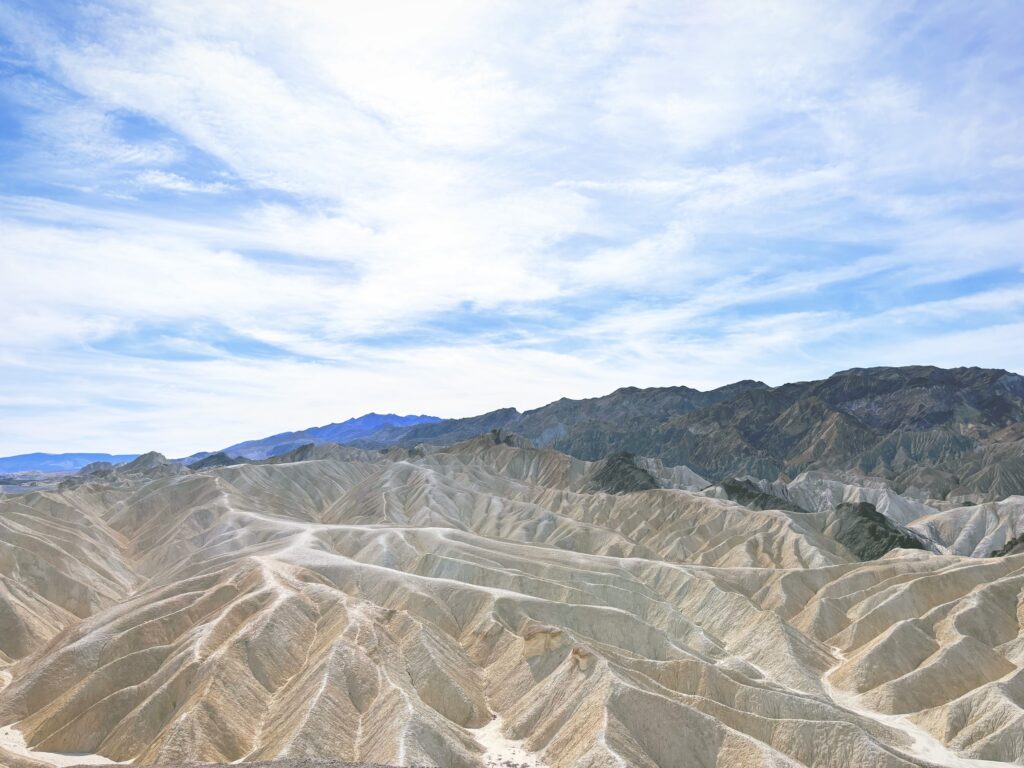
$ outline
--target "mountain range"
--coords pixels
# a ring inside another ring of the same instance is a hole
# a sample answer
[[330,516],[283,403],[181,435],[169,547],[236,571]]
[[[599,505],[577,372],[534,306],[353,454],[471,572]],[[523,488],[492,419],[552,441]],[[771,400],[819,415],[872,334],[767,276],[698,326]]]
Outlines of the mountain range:
[[575,768],[675,768],[680,765],[851,768],[1024,765],[1024,495],[1015,495],[1021,451],[1021,377],[1004,370],[913,368],[852,369],[820,381],[773,387],[749,380],[705,393],[684,387],[619,390],[607,396],[453,420],[378,415],[241,444],[250,457],[219,451],[173,461],[153,451],[122,462],[94,461],[74,474],[35,477],[0,494],[0,767],[29,768],[118,763],[171,766],[327,758],[388,766]]
[[[657,458],[670,465],[683,465],[714,481],[747,476],[768,480],[787,479],[809,469],[882,479],[899,493],[913,498],[976,503],[1024,493],[1024,377],[1001,369],[913,367],[850,369],[821,380],[772,386],[750,379],[705,392],[683,386],[641,389],[629,386],[602,397],[579,400],[563,399],[526,412],[508,407],[470,418],[448,419],[422,415],[369,414],[337,423],[242,442],[219,450],[229,456],[258,460],[283,455],[305,444],[340,443],[371,449],[424,444],[449,445],[495,429],[516,432],[542,447],[549,447],[589,461],[620,452]],[[72,471],[97,458],[91,455],[32,455],[0,459],[0,471]],[[211,454],[204,452],[182,461],[204,460]],[[105,461],[127,460],[133,457],[108,457]]]
[[[393,432],[398,432],[413,425],[440,422],[441,418],[423,415],[369,414],[339,422],[242,442],[214,452],[205,451],[177,460],[186,464],[203,461],[218,453],[225,453],[231,456],[253,459],[263,459],[287,453],[303,445],[327,443],[347,443],[367,437],[377,441],[387,440]],[[125,463],[137,458],[138,454],[114,455],[103,453],[67,453],[63,454],[32,453],[0,458],[0,473],[68,473],[75,472],[94,462]]]
[[466,419],[446,420],[363,436],[351,442],[364,447],[385,447],[389,445],[451,444],[496,427],[521,434],[535,443],[590,461],[620,451],[658,458],[671,465],[684,465],[713,480],[749,475],[770,480],[794,476],[809,469],[883,478],[898,492],[915,498],[978,502],[1024,492],[1024,377],[1002,369],[916,367],[851,369],[822,380],[771,387],[757,381],[743,381],[703,393],[686,387],[620,389],[604,397],[582,400],[563,399],[523,414],[510,408]]
[[416,425],[442,422],[441,418],[424,415],[405,415],[369,413],[360,417],[349,419],[343,422],[278,434],[259,439],[246,441],[221,449],[225,454],[253,459],[263,459],[287,453],[305,444],[335,443],[344,444],[363,439],[386,442],[393,433],[396,437],[404,430]]
[[71,453],[51,454],[38,452],[4,457],[0,457],[0,473],[43,472],[75,472],[89,464],[96,462],[103,462],[120,463],[129,461],[135,458],[137,454],[114,455],[105,453]]

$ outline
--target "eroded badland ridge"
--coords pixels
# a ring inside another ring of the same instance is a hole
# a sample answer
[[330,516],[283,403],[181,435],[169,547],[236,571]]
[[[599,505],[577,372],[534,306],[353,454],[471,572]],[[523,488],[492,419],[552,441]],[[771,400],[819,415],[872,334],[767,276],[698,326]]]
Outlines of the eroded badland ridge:
[[155,765],[321,758],[390,765],[485,766],[511,761],[535,766],[893,766],[1021,764],[1024,760],[1024,533],[1024,379],[1003,370],[857,369],[817,382],[774,388],[747,381],[722,391],[624,390],[591,401],[560,401],[537,411],[389,428],[387,441],[363,435],[361,447],[323,443],[244,463],[224,453],[187,466],[150,453],[121,466],[98,465],[49,489],[0,496],[0,765],[27,766],[120,762]]

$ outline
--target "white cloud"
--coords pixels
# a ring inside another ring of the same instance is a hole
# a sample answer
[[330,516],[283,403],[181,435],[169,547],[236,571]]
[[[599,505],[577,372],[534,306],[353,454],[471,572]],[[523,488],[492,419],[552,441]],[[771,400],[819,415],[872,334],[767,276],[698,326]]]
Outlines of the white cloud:
[[222,193],[233,188],[225,182],[198,182],[188,179],[177,174],[158,170],[149,170],[136,175],[136,182],[145,187],[155,187],[180,192]]
[[[1014,285],[997,291],[986,275],[1019,268],[1023,215],[1017,170],[1024,146],[1014,5],[994,10],[911,3],[603,1],[545,3],[211,3],[111,0],[65,22],[7,9],[0,19],[24,63],[4,87],[22,127],[0,209],[3,302],[0,452],[67,446],[139,450],[151,444],[180,453],[377,409],[463,415],[502,405],[532,406],[560,396],[594,395],[623,384],[721,384],[735,378],[804,379],[858,363],[935,360],[1022,365],[1009,343],[1022,310]],[[273,345],[278,356],[253,360],[243,343]]]

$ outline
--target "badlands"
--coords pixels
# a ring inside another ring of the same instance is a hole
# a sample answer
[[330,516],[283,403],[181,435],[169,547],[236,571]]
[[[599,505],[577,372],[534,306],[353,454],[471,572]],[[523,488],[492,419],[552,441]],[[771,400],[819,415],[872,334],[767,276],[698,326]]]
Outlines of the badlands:
[[193,469],[151,453],[119,467],[96,467],[50,488],[0,496],[0,764],[14,768],[86,764],[169,765],[322,758],[399,766],[595,768],[693,766],[815,766],[822,767],[983,766],[1024,764],[1024,554],[991,555],[1024,532],[1024,496],[957,507],[899,495],[885,484],[813,471],[769,483],[749,477],[711,483],[687,468],[623,453],[587,462],[500,430],[450,445],[365,449],[323,444],[253,463],[215,460]]

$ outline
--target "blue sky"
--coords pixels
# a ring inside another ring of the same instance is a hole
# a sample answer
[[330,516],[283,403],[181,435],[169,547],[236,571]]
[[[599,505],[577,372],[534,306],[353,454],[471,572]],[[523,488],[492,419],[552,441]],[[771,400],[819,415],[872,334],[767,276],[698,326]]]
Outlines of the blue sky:
[[820,377],[853,366],[922,363],[1024,368],[1024,4],[1017,2],[488,2],[378,3],[0,2],[0,452],[158,449],[174,456],[377,410],[456,416],[605,393],[617,387],[683,384],[706,388],[750,377],[773,383]]

